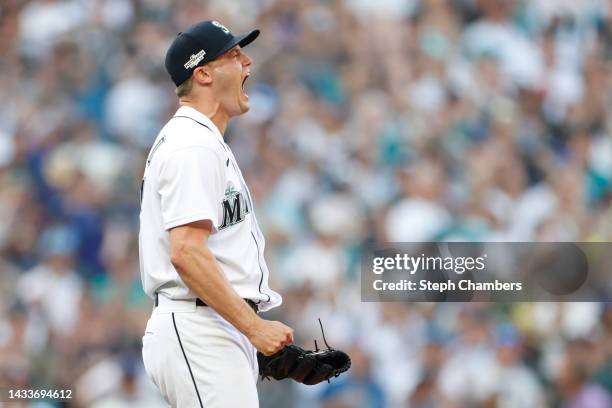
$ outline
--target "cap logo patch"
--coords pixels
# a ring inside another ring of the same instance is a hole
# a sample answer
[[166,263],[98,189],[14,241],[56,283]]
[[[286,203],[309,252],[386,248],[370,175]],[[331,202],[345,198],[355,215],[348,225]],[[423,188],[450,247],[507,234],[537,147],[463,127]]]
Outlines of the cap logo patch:
[[227,28],[222,24],[215,20],[211,22],[213,25],[221,29],[225,34],[229,34],[230,32],[228,28]]
[[194,54],[191,55],[189,59],[184,65],[185,69],[189,69],[195,67],[201,62],[204,57],[206,53],[204,50],[200,50],[198,53]]

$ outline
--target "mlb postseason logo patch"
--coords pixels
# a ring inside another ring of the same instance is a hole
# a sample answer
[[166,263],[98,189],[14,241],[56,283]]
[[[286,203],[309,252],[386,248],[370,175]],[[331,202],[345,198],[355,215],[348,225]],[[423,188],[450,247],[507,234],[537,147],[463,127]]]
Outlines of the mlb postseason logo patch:
[[197,54],[192,54],[189,59],[184,65],[185,69],[189,69],[197,66],[201,61],[204,57],[206,53],[204,50],[200,50]]

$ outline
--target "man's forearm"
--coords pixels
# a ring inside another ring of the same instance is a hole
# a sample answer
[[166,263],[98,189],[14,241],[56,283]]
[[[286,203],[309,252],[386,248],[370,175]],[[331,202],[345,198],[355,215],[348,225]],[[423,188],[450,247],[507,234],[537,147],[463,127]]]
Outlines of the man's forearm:
[[194,245],[182,249],[172,262],[185,284],[201,299],[241,332],[248,336],[258,317],[247,303],[233,289],[219,266],[214,256],[207,247]]

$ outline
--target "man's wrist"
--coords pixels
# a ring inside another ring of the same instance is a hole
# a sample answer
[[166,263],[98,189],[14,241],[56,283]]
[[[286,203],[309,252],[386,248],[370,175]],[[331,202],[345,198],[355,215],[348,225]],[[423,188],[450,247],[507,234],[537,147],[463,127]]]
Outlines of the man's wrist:
[[250,339],[257,331],[257,326],[258,328],[261,318],[250,309],[247,304],[248,313],[244,314],[244,321],[240,323],[242,327],[237,327],[239,331],[241,331],[246,337]]

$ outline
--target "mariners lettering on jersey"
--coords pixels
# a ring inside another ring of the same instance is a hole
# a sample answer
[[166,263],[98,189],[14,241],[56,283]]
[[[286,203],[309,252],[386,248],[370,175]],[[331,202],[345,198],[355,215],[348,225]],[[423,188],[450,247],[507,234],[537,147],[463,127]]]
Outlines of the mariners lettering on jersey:
[[225,192],[224,198],[222,202],[223,216],[221,225],[219,227],[219,231],[229,226],[234,225],[243,221],[249,212],[248,204],[242,192],[236,190],[231,182],[230,182]]

